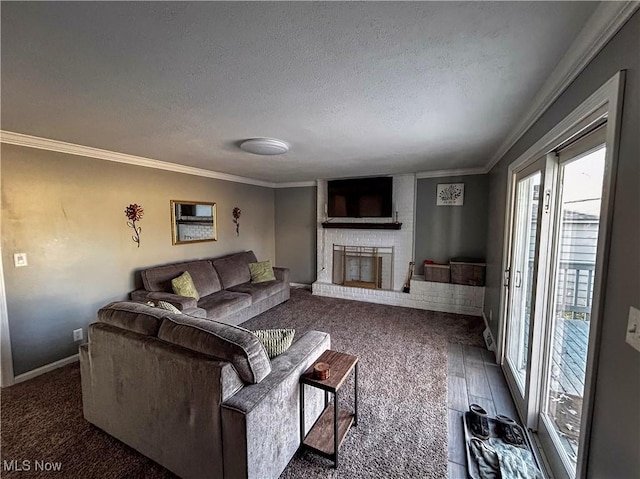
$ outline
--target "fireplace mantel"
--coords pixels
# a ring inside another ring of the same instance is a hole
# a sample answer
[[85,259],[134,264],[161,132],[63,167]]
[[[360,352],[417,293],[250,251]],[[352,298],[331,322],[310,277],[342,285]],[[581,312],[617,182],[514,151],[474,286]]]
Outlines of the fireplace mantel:
[[360,223],[336,222],[321,222],[323,228],[344,229],[367,229],[372,230],[376,229],[395,230],[401,230],[402,222],[376,223],[364,222]]

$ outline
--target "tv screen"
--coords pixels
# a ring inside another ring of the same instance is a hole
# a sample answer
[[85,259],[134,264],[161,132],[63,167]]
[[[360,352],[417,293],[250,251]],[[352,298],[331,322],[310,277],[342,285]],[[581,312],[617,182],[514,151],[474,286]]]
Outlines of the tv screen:
[[370,178],[336,180],[328,181],[328,217],[352,217],[356,218],[373,217],[392,217],[393,177],[376,177]]

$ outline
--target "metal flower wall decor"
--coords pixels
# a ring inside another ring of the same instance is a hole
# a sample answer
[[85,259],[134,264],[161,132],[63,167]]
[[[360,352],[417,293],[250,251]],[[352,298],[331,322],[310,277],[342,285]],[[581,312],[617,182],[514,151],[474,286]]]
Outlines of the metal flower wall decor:
[[124,212],[129,221],[127,222],[127,226],[132,227],[134,234],[131,239],[136,243],[139,248],[140,244],[140,237],[141,227],[136,225],[136,221],[140,221],[144,213],[143,209],[140,205],[136,204],[130,204],[125,210]]
[[232,210],[233,221],[236,226],[236,231],[238,237],[239,235],[239,229],[240,225],[239,221],[241,214],[241,209],[237,207],[234,207],[233,212]]

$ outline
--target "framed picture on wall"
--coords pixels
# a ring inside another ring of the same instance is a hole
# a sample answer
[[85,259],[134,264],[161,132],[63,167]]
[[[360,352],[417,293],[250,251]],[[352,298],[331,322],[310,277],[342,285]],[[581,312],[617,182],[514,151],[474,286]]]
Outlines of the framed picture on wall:
[[217,210],[216,203],[171,200],[171,220],[172,244],[177,245],[210,241],[217,241]]
[[437,199],[436,206],[462,206],[464,203],[464,183],[452,183],[448,184],[437,184]]

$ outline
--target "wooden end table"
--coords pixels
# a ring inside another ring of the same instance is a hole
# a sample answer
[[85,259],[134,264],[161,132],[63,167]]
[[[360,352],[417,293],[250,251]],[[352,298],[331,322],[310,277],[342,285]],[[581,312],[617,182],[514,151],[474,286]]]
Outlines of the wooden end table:
[[[358,357],[351,355],[327,349],[300,377],[300,424],[301,448],[305,448],[334,461],[334,468],[338,468],[338,451],[351,426],[357,426],[358,410]],[[325,390],[324,399],[325,409],[305,437],[305,408],[304,393],[305,385]],[[354,413],[339,409],[339,391],[353,370],[354,372]],[[315,379],[313,373],[313,366],[320,361],[330,365],[330,377],[324,380]],[[329,406],[329,392],[334,396],[333,407]]]

